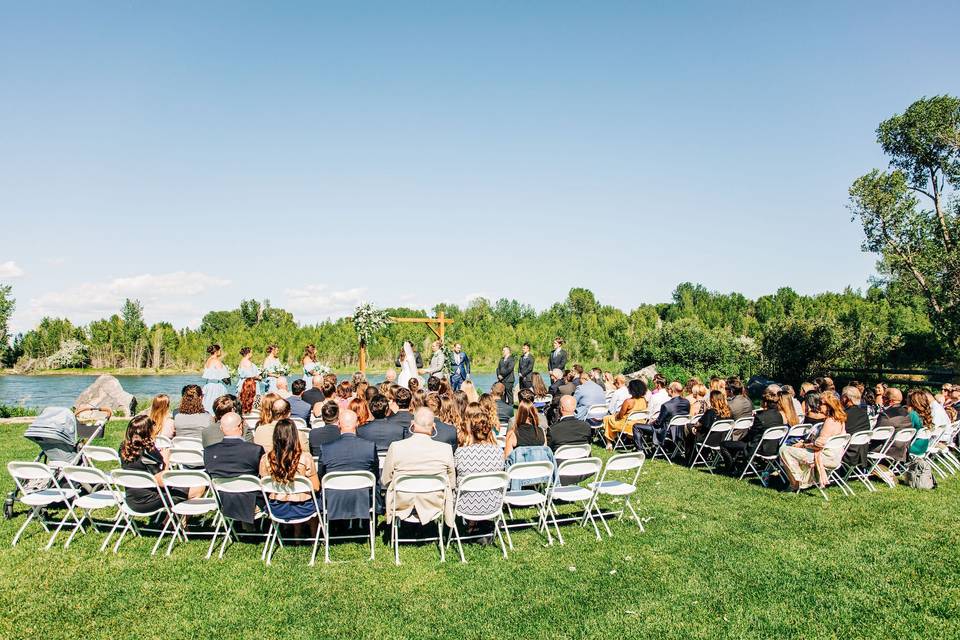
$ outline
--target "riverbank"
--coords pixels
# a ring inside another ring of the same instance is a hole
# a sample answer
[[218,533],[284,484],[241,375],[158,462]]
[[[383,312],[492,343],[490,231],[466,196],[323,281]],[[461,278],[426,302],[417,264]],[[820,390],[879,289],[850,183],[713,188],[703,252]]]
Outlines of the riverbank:
[[[50,376],[101,375],[106,374],[116,376],[170,376],[199,375],[199,369],[182,369],[170,368],[166,369],[136,368],[78,368],[19,372],[13,369],[5,368],[0,370],[0,376],[5,375],[29,376],[33,377]],[[366,374],[372,376],[383,376],[389,367],[374,368],[367,368]],[[357,369],[332,369],[339,376],[348,376],[353,374]],[[485,375],[494,373],[494,368],[488,369],[474,369],[472,373]]]

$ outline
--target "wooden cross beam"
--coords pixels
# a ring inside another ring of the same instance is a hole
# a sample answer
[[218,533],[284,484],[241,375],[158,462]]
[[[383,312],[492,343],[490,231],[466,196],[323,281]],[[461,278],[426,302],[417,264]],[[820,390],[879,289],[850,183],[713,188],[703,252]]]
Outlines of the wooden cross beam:
[[426,324],[442,342],[444,339],[446,324],[452,324],[454,320],[445,318],[445,314],[442,310],[436,318],[404,318],[390,317],[391,321],[399,323],[415,323]]

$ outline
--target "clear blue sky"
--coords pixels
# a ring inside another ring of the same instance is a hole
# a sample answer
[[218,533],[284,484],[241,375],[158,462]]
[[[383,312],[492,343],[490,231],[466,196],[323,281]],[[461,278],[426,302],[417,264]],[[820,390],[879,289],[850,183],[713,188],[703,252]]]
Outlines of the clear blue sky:
[[875,260],[859,251],[861,232],[843,207],[851,180],[884,162],[873,137],[876,125],[923,95],[958,92],[960,2],[658,3],[590,3],[50,2],[1,2],[0,6],[0,204],[4,241],[0,250],[0,281],[13,283],[18,305],[13,328],[23,331],[47,313],[83,322],[115,311],[125,295],[143,300],[148,319],[195,325],[206,309],[234,307],[242,297],[269,298],[306,321],[347,314],[360,298],[382,305],[430,306],[439,301],[464,303],[473,296],[514,297],[543,309],[575,286],[590,287],[601,301],[625,308],[667,300],[676,283],[689,280],[755,297],[787,285],[806,293],[866,285]]

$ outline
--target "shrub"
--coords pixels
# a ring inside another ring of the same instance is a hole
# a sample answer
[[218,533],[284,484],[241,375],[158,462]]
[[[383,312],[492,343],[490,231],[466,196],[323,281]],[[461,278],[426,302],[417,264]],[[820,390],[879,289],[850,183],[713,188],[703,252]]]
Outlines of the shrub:
[[724,328],[710,329],[693,319],[686,318],[671,322],[664,323],[642,338],[627,359],[626,371],[634,371],[654,363],[666,377],[684,380],[695,375],[704,380],[714,375],[719,376],[739,375],[746,378],[755,372],[758,360],[757,347],[752,339],[734,335]]

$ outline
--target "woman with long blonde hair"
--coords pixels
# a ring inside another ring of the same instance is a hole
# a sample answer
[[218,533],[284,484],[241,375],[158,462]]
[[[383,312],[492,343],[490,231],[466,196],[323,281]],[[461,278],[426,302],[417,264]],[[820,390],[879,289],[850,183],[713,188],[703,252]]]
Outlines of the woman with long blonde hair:
[[465,392],[468,402],[479,402],[480,396],[472,380],[465,380],[460,387],[460,391]]
[[256,425],[257,426],[269,424],[274,422],[273,409],[273,405],[275,401],[281,399],[280,396],[274,393],[268,393],[262,397],[260,405],[260,417]]
[[168,438],[173,438],[175,434],[175,423],[170,408],[170,403],[169,396],[165,394],[158,394],[152,399],[151,406],[147,413],[153,424],[153,433],[150,435],[155,439],[159,434]]

